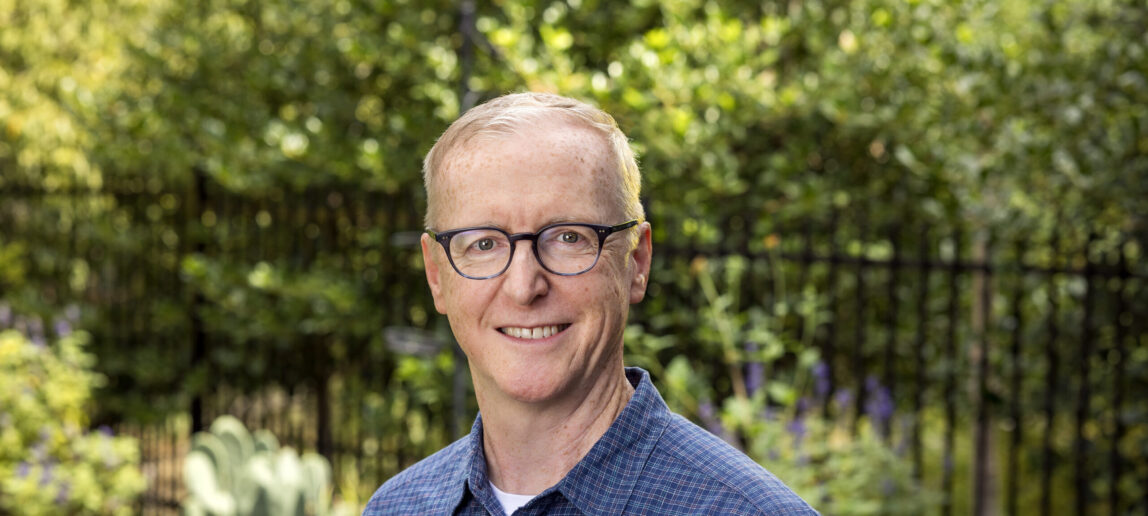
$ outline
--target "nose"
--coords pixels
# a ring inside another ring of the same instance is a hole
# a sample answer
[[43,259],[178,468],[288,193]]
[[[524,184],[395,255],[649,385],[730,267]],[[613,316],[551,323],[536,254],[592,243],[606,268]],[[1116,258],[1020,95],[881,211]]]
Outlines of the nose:
[[509,268],[502,274],[502,291],[517,304],[524,306],[530,305],[538,298],[546,295],[549,287],[549,279],[534,253],[532,247],[536,243],[528,240],[516,242]]

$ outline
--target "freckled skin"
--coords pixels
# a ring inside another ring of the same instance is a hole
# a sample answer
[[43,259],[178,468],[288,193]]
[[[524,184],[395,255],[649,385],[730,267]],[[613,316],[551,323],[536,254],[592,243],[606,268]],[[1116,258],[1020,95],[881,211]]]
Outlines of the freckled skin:
[[[534,406],[579,405],[596,393],[611,394],[621,377],[623,335],[629,304],[642,300],[649,267],[649,225],[644,224],[626,231],[638,231],[643,237],[636,250],[629,250],[625,232],[610,236],[595,268],[582,275],[565,277],[547,273],[537,262],[529,242],[519,242],[509,269],[497,278],[482,280],[464,279],[452,269],[441,246],[425,235],[422,242],[428,282],[438,311],[448,316],[453,332],[467,356],[480,405],[485,415],[506,404],[529,404]],[[448,154],[430,192],[430,202],[437,206],[433,228],[440,231],[471,226],[496,226],[511,233],[534,232],[546,225],[564,221],[611,225],[625,222],[625,212],[612,201],[618,185],[618,176],[607,168],[611,163],[603,138],[592,130],[565,122],[548,122],[521,130],[515,135],[477,138]],[[571,324],[567,330],[542,341],[515,340],[497,331],[500,326],[535,327],[554,324]]]

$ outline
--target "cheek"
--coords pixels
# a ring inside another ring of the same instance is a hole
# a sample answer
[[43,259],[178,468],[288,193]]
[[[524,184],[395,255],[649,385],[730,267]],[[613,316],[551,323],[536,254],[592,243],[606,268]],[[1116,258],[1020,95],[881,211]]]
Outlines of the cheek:
[[443,280],[443,294],[447,307],[447,314],[451,316],[452,326],[456,323],[465,323],[472,320],[476,311],[484,303],[476,303],[475,300],[482,298],[483,294],[479,293],[476,288],[482,285],[471,285],[475,282],[459,276],[450,270],[452,277]]
[[605,307],[610,315],[617,311],[617,306],[628,306],[629,293],[627,275],[624,268],[617,265],[617,257],[612,257],[610,266],[604,267],[600,274],[596,277],[596,281],[586,285],[580,291],[583,299],[594,300],[594,305]]
[[609,292],[610,296],[620,295],[624,293],[628,296],[630,273],[631,269],[627,260],[629,253],[619,252],[610,252],[604,249],[598,265],[602,268],[603,288],[605,292]]

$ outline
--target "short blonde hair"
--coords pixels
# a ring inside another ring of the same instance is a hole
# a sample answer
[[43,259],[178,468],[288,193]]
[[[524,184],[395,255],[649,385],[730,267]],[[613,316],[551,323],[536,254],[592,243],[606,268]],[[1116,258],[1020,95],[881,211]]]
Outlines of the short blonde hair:
[[644,220],[644,210],[640,201],[640,174],[636,160],[627,138],[611,115],[593,106],[571,98],[545,93],[526,92],[504,95],[472,108],[448,127],[425,157],[423,168],[424,184],[428,197],[425,225],[429,229],[435,214],[435,204],[432,199],[434,181],[448,155],[481,135],[507,136],[540,121],[560,118],[593,129],[604,137],[616,166],[620,187],[616,193],[615,201],[628,219]]

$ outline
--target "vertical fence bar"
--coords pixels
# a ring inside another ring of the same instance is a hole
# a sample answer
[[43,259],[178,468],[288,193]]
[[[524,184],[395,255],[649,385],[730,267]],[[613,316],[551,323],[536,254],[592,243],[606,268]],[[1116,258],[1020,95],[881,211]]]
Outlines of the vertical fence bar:
[[[395,231],[395,219],[398,206],[394,202],[387,203],[377,202],[371,204],[375,208],[374,217],[377,227],[385,228],[385,236],[380,240],[384,243],[386,252],[382,253],[379,266],[381,271],[380,280],[381,285],[395,285],[400,272],[398,261],[388,241]],[[380,411],[378,424],[385,428],[376,428],[375,437],[380,444],[379,449],[383,452],[389,444],[384,433],[386,424],[390,424],[387,411]],[[392,373],[392,365],[384,363],[377,371],[378,391],[384,393],[389,386]],[[378,476],[376,480],[379,484],[386,476],[384,453],[375,453],[375,469]],[[396,317],[395,310],[386,310],[383,316],[381,327],[385,327],[395,322]],[[379,296],[378,303],[382,306],[389,306],[389,298],[387,294],[387,288],[377,288]],[[400,457],[396,457],[398,467],[402,467],[403,463]],[[385,349],[382,353],[387,358],[388,353]]]
[[[176,496],[173,487],[175,471],[175,463],[182,460],[175,448],[168,446],[169,436],[167,430],[169,415],[165,414],[163,418],[151,425],[156,431],[157,436],[156,441],[159,449],[167,451],[168,460],[159,461],[157,467],[160,477],[164,479],[156,489],[159,496],[165,500],[175,500]],[[177,295],[180,291],[179,279],[176,273],[178,262],[168,270],[163,267],[163,255],[170,251],[162,240],[162,232],[156,231],[159,227],[153,226],[155,245],[155,251],[151,254],[157,282],[163,285],[164,296]],[[163,354],[164,360],[169,363],[178,364],[178,345],[165,347]],[[162,208],[166,194],[160,190],[153,198],[153,203]],[[149,319],[148,335],[154,338],[158,334],[152,322],[156,319],[154,315]],[[164,211],[162,216],[163,227],[169,226],[172,221]],[[175,341],[175,335],[164,335],[160,337]]]
[[1084,248],[1085,268],[1084,274],[1085,286],[1085,294],[1083,310],[1082,335],[1079,348],[1078,365],[1080,372],[1080,383],[1076,409],[1076,424],[1074,445],[1075,499],[1076,515],[1087,515],[1092,497],[1090,484],[1091,478],[1091,469],[1088,459],[1090,443],[1085,434],[1085,429],[1091,410],[1090,364],[1093,353],[1093,312],[1097,286],[1093,283],[1094,262],[1090,255],[1097,236],[1093,233],[1089,236]]
[[928,314],[929,273],[930,273],[929,261],[928,228],[923,225],[920,231],[918,253],[919,266],[918,273],[918,286],[916,294],[917,306],[917,332],[914,340],[913,359],[914,366],[913,415],[913,424],[911,440],[913,467],[913,477],[919,481],[923,478],[923,458],[921,436],[921,414],[923,407],[923,393],[926,387],[924,349],[926,341]]
[[1013,294],[1012,314],[1013,322],[1010,347],[1010,367],[1011,365],[1009,411],[1012,428],[1011,440],[1008,452],[1008,469],[1006,475],[1006,514],[1014,516],[1018,514],[1018,469],[1019,451],[1023,442],[1023,424],[1021,417],[1020,400],[1022,396],[1022,372],[1020,355],[1023,336],[1024,320],[1023,308],[1025,275],[1023,264],[1023,253],[1024,245],[1018,240],[1015,249],[1015,260],[1018,265]]
[[[897,342],[897,316],[898,302],[897,291],[899,270],[902,266],[900,258],[899,233],[897,224],[892,224],[889,230],[889,241],[892,248],[892,257],[888,267],[887,294],[888,304],[886,318],[886,340],[884,354],[884,372],[883,385],[887,389],[891,400],[896,400],[895,377],[895,362],[897,354],[895,350]],[[886,418],[881,421],[881,431],[887,444],[891,438],[890,419]]]
[[837,241],[838,210],[834,208],[830,220],[830,255],[828,275],[829,303],[828,312],[832,315],[826,326],[826,337],[823,343],[822,349],[826,366],[826,377],[829,393],[835,392],[838,386],[836,360],[836,348],[837,330],[839,317],[837,312],[839,295],[837,257],[838,250]]
[[159,491],[161,498],[167,501],[178,502],[178,483],[181,476],[179,469],[183,462],[183,456],[177,442],[173,437],[172,425],[170,416],[165,416],[164,420],[156,425],[161,429],[161,447],[169,449],[169,460],[163,462],[167,463],[166,467],[159,467],[161,473],[166,470],[165,481]]
[[[477,93],[471,90],[469,82],[475,59],[475,39],[478,34],[476,26],[476,6],[474,0],[461,0],[460,5],[459,22],[463,40],[458,52],[461,65],[459,92],[460,115],[472,108],[477,100]],[[461,438],[469,429],[466,423],[466,358],[461,346],[451,337],[447,345],[451,347],[453,367],[451,375],[451,392],[450,439]]]
[[[1145,327],[1145,317],[1130,317],[1131,334],[1135,342],[1140,346],[1144,341],[1144,335],[1148,334],[1148,328]],[[1144,301],[1140,296],[1145,283],[1145,278],[1141,278],[1134,284],[1138,287],[1135,292],[1138,296],[1134,297],[1134,312],[1136,306],[1141,306]],[[1140,489],[1140,506],[1144,515],[1148,516],[1148,489]],[[1143,387],[1145,379],[1144,372],[1141,371],[1134,381],[1136,386],[1131,390],[1134,392],[1144,392],[1137,389]],[[1140,486],[1148,485],[1148,467],[1142,473]],[[1148,408],[1148,400],[1141,396],[1139,400],[1141,407],[1140,412]],[[1143,271],[1142,266],[1139,270]]]
[[[316,347],[319,351],[319,367],[316,373],[315,393],[318,413],[317,424],[317,448],[320,454],[329,458],[334,458],[333,431],[331,417],[330,392],[330,384],[332,373],[334,369],[330,343],[331,336],[321,338],[328,342],[319,342]],[[339,235],[339,217],[344,201],[342,194],[337,191],[326,196],[325,213],[326,230],[320,232],[330,235],[323,242],[323,247],[326,255],[334,255],[339,247],[342,240]],[[329,260],[333,263],[338,260]]]
[[864,356],[864,349],[866,345],[865,316],[865,261],[864,244],[867,233],[865,212],[860,212],[857,219],[860,223],[858,227],[858,241],[862,243],[860,253],[856,256],[854,305],[854,333],[850,361],[851,372],[857,376],[854,380],[856,385],[853,415],[851,426],[853,435],[857,435],[859,423],[864,410],[866,398],[875,395],[875,392],[869,392],[868,386]]
[[956,418],[955,389],[957,362],[957,334],[959,295],[958,287],[960,272],[960,261],[962,238],[960,229],[955,229],[953,235],[953,252],[952,261],[949,265],[948,320],[947,336],[944,353],[944,358],[948,363],[945,373],[943,389],[944,409],[943,465],[942,470],[942,515],[949,516],[952,512],[952,499],[954,459],[954,445]]
[[[812,272],[811,271],[815,263],[813,245],[813,217],[805,217],[802,221],[801,235],[802,239],[802,247],[800,259],[801,266],[798,273],[797,288],[798,292],[804,292]],[[815,324],[809,325],[804,322],[797,326],[796,340],[803,343],[813,343],[816,336],[816,323],[817,317],[809,317]],[[828,417],[832,397],[830,387],[821,398],[821,404],[819,408],[823,417]],[[831,364],[826,357],[821,357],[822,364],[827,368],[831,368]]]
[[[1059,377],[1059,355],[1056,348],[1059,335],[1058,310],[1056,274],[1051,273],[1048,280],[1048,288],[1049,314],[1047,319],[1048,339],[1045,349],[1047,366],[1045,392],[1043,407],[1045,424],[1042,440],[1042,458],[1040,514],[1046,516],[1051,515],[1051,486],[1052,474],[1055,466],[1052,438],[1055,422],[1055,400]],[[1058,234],[1054,232],[1050,246],[1054,257],[1059,245]]]
[[[192,240],[194,252],[199,255],[205,254],[207,235],[203,234],[208,228],[201,226],[208,206],[206,172],[198,167],[193,167],[193,196],[194,202],[192,211],[195,215],[194,219],[185,223],[185,230]],[[207,341],[205,326],[201,314],[206,305],[206,300],[201,290],[195,287],[190,308],[190,331],[192,338],[191,365],[192,369],[205,365],[207,350]],[[204,421],[204,392],[196,392],[192,394],[191,407],[191,434],[206,429]]]
[[982,244],[983,252],[980,275],[980,321],[979,352],[974,354],[976,372],[975,401],[976,419],[974,435],[974,443],[975,449],[973,483],[973,513],[978,516],[986,514],[986,503],[989,498],[994,498],[989,491],[994,487],[986,485],[994,473],[988,465],[989,431],[989,420],[987,378],[989,371],[990,327],[992,309],[991,300],[991,285],[992,277],[991,260],[992,238],[988,235]]
[[1119,514],[1121,507],[1121,495],[1120,490],[1123,471],[1123,457],[1120,450],[1120,446],[1126,432],[1125,420],[1123,416],[1124,388],[1127,362],[1126,357],[1126,326],[1124,317],[1127,311],[1126,291],[1128,282],[1128,270],[1123,244],[1117,250],[1119,267],[1117,276],[1119,280],[1116,295],[1116,310],[1114,315],[1115,327],[1115,345],[1114,352],[1117,358],[1112,383],[1113,399],[1112,404],[1113,424],[1114,428],[1110,456],[1110,476],[1109,505],[1111,514]]

